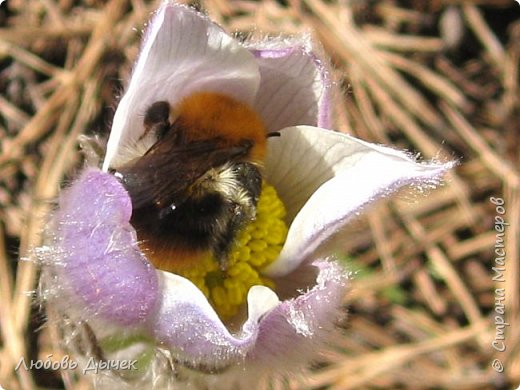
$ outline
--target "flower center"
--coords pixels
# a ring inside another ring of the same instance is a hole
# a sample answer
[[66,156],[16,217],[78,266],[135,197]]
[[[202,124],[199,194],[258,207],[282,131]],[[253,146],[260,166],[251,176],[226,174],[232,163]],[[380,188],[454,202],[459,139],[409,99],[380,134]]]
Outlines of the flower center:
[[274,187],[264,182],[262,186],[262,191],[257,204],[255,220],[238,233],[228,258],[226,271],[222,271],[216,259],[210,254],[197,261],[179,268],[176,273],[192,281],[203,292],[222,319],[227,319],[237,314],[240,307],[245,301],[249,289],[255,285],[263,285],[274,289],[273,281],[261,275],[261,270],[275,260],[278,256],[286,239],[288,229],[284,219],[286,213],[284,205],[278,196]]

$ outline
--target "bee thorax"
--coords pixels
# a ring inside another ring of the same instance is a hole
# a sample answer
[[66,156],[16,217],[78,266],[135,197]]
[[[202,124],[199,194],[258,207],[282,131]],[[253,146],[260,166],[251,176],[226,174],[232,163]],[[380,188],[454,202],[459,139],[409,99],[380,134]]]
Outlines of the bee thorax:
[[192,184],[189,188],[187,197],[179,204],[158,205],[157,203],[134,210],[131,221],[153,262],[154,252],[159,256],[174,256],[178,252],[187,253],[192,252],[211,251],[222,269],[226,268],[227,257],[239,231],[256,217],[256,207],[261,190],[262,179],[258,166],[248,162],[235,162],[211,169]]

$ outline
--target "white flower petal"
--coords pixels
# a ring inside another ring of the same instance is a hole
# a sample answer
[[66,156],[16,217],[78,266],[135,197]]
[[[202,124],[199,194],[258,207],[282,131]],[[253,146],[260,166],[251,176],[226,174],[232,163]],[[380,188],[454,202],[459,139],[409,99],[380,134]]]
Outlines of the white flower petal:
[[439,164],[435,163],[419,164],[405,153],[386,147],[371,144],[344,134],[305,126],[300,126],[282,130],[282,136],[277,139],[269,139],[267,166],[267,180],[276,187],[288,210],[289,219],[293,218],[285,245],[277,261],[265,270],[266,274],[272,276],[283,275],[293,270],[303,261],[324,241],[346,224],[349,219],[359,214],[365,205],[403,186],[411,184],[421,184],[431,186],[438,184],[439,178],[453,163]]
[[128,157],[125,149],[132,148],[143,133],[143,117],[147,108],[156,101],[166,100],[173,104],[196,91],[214,91],[229,95],[245,103],[252,104],[256,95],[260,78],[259,71],[252,54],[206,17],[187,7],[171,3],[164,3],[152,21],[146,34],[145,41],[127,90],[120,102],[115,114],[103,168],[105,170],[123,164]]
[[263,286],[252,286],[249,291],[247,296],[248,306],[248,320],[244,327],[247,330],[249,323],[253,326],[267,313],[275,307],[281,302],[276,294],[276,293],[267,287]]
[[328,77],[325,67],[310,50],[309,45],[303,46],[299,40],[296,45],[273,49],[253,50],[260,68],[261,82],[257,98],[254,107],[263,119],[268,131],[277,131],[285,127],[297,125],[327,125],[328,107],[325,101],[328,100]]

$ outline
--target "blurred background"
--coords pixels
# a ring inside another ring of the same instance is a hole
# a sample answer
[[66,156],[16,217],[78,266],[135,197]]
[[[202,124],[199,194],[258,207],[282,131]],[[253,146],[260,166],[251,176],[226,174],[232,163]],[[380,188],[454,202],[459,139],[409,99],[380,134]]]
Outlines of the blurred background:
[[[519,92],[520,28],[520,5],[513,0],[291,1],[213,0],[194,3],[229,31],[243,36],[290,35],[309,31],[331,59],[336,92],[335,113],[336,129],[375,143],[391,144],[414,152],[426,159],[459,160],[459,166],[447,176],[444,186],[420,195],[405,190],[371,208],[369,212],[349,226],[349,237],[343,248],[356,275],[344,300],[349,319],[341,324],[344,336],[304,378],[292,378],[285,388],[296,389],[516,389],[520,384],[520,169],[520,96]],[[52,346],[52,330],[44,326],[45,315],[33,298],[39,272],[30,251],[39,245],[45,217],[60,188],[83,164],[77,141],[79,134],[107,134],[118,97],[138,52],[142,27],[159,2],[136,0],[6,0],[0,8],[0,389],[59,389],[65,386],[57,370],[13,370],[22,357],[45,360],[49,354],[60,355]],[[74,382],[67,388],[89,388],[85,383]],[[510,325],[497,327],[497,316]],[[494,225],[501,218],[510,225]]]

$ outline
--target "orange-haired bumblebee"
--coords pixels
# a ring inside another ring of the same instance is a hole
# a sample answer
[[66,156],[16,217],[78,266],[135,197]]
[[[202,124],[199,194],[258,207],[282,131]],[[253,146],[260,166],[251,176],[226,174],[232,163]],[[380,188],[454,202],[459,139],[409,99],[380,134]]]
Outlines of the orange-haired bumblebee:
[[144,130],[143,138],[152,137],[151,147],[142,155],[117,168],[115,174],[129,193],[133,208],[131,222],[136,230],[140,244],[156,267],[166,270],[174,270],[209,253],[213,254],[222,269],[226,269],[226,260],[238,231],[255,216],[257,202],[261,192],[262,180],[261,168],[266,148],[266,139],[269,135],[259,117],[252,109],[232,98],[218,93],[200,92],[189,96],[173,107],[166,101],[155,102],[146,111],[143,122]]

